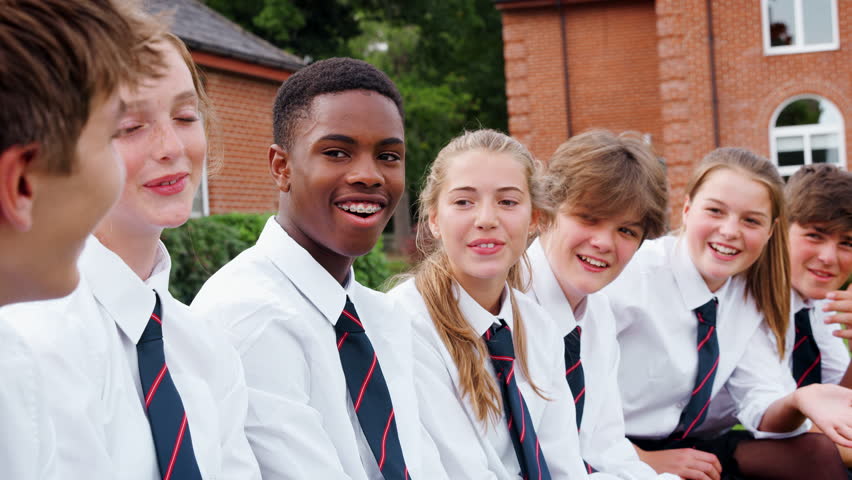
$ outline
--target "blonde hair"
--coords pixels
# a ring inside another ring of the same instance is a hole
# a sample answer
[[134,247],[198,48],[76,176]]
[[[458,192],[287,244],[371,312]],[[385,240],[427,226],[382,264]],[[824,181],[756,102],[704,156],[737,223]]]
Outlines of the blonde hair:
[[[523,145],[511,137],[491,129],[483,129],[464,133],[454,139],[439,152],[431,167],[419,200],[419,222],[416,241],[418,248],[425,258],[414,271],[415,282],[438,332],[458,368],[462,394],[469,397],[478,419],[484,423],[500,417],[502,411],[501,397],[495,381],[484,366],[490,357],[484,340],[473,329],[463,316],[456,301],[446,301],[454,294],[452,274],[447,256],[439,240],[432,235],[428,225],[429,217],[437,208],[439,194],[445,182],[448,168],[452,159],[462,153],[473,151],[507,154],[523,165],[534,212],[538,214],[540,221],[549,222],[552,213],[539,181],[540,165]],[[518,364],[537,394],[544,396],[530,377],[527,364],[525,328],[512,288],[508,288],[514,322],[513,339]],[[509,285],[520,285],[520,267],[517,262],[509,271]],[[522,260],[528,263],[525,253]]]
[[624,212],[637,212],[643,229],[643,239],[652,239],[663,235],[667,229],[666,215],[668,194],[665,169],[651,147],[635,132],[627,132],[617,135],[605,130],[591,130],[578,135],[560,145],[548,163],[545,179],[545,189],[549,199],[560,209],[582,207],[603,218],[608,218]]
[[725,168],[744,175],[751,179],[764,185],[768,191],[771,207],[771,235],[757,260],[744,273],[746,280],[746,295],[752,297],[774,335],[779,356],[783,357],[785,349],[785,338],[789,320],[791,278],[788,251],[788,222],[784,197],[784,183],[776,168],[770,161],[747,150],[738,148],[720,148],[711,152],[700,162],[687,189],[688,199],[693,199],[711,173],[717,170]]

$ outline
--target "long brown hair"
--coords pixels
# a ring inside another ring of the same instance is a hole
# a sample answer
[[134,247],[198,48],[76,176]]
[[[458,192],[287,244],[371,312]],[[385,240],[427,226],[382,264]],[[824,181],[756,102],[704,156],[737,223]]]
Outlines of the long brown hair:
[[[507,153],[524,167],[533,208],[541,222],[549,223],[551,212],[538,180],[540,166],[526,148],[515,139],[494,130],[484,129],[467,132],[454,139],[440,151],[432,165],[419,200],[419,226],[416,240],[418,248],[425,257],[414,273],[415,282],[438,332],[458,368],[462,394],[469,397],[478,419],[484,423],[501,416],[501,397],[495,381],[484,366],[489,356],[485,342],[473,329],[462,314],[456,301],[446,301],[454,296],[453,276],[447,255],[439,240],[433,237],[428,226],[429,216],[434,214],[450,162],[460,153],[477,150],[492,153]],[[542,392],[533,382],[529,374],[527,363],[525,328],[512,288],[508,288],[514,321],[513,338],[518,364],[536,393],[543,396]],[[520,284],[520,266],[516,263],[509,271],[509,285]]]
[[693,199],[711,172],[724,168],[730,169],[764,185],[769,195],[771,207],[771,237],[758,258],[744,273],[746,280],[746,294],[754,299],[758,309],[763,315],[776,340],[776,346],[780,356],[784,356],[786,331],[789,323],[791,284],[790,266],[788,252],[788,222],[783,190],[784,183],[777,169],[770,161],[747,150],[738,148],[719,148],[708,154],[700,163],[692,178],[687,190],[689,199]]

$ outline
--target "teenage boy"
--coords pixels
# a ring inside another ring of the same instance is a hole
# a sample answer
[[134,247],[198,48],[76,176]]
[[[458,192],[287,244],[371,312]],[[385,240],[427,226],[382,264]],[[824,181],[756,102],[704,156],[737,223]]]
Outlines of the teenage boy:
[[[76,261],[88,234],[117,198],[124,178],[124,169],[112,146],[122,108],[117,95],[118,82],[134,80],[159,63],[153,52],[138,51],[138,45],[153,32],[107,0],[0,0],[0,167],[0,306],[25,301],[59,297],[70,293],[80,281]],[[0,477],[17,479],[46,478],[53,476],[54,435],[44,402],[42,380],[32,352],[7,323],[0,323],[0,372],[4,385],[0,392]]]
[[225,328],[242,357],[249,389],[249,413],[246,430],[265,479],[338,478],[365,479],[446,478],[433,444],[420,425],[414,388],[410,322],[384,295],[365,288],[355,281],[352,266],[355,258],[370,252],[394,211],[404,187],[405,153],[402,98],[387,76],[365,62],[337,57],[315,63],[292,75],[279,90],[273,108],[274,142],[269,151],[269,168],[279,190],[278,214],[268,221],[256,244],[224,267],[205,284],[191,307]]

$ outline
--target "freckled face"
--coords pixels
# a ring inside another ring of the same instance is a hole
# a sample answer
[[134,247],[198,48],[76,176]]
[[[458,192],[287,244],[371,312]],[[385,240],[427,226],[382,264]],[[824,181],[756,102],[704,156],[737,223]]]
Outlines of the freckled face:
[[688,198],[683,211],[683,232],[691,259],[711,291],[717,290],[732,276],[746,271],[760,256],[772,233],[771,200],[766,186],[741,173],[728,168],[719,168],[709,174],[693,198]]
[[806,299],[823,299],[828,292],[839,289],[852,272],[852,231],[828,233],[820,224],[804,225],[793,223],[789,229],[792,282],[794,289]]

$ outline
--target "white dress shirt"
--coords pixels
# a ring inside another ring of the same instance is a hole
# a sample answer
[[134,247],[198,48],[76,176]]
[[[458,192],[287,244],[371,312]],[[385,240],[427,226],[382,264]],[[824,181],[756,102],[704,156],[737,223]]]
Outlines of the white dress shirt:
[[[435,327],[413,279],[409,279],[388,293],[413,314],[415,337],[415,357],[417,361],[417,383],[422,419],[437,445],[441,459],[451,479],[519,479],[520,468],[509,430],[505,413],[487,424],[480,423],[468,398],[462,397],[458,369]],[[515,291],[518,308],[527,325],[527,365],[534,382],[550,400],[546,400],[534,392],[528,379],[519,368],[515,368],[515,378],[522,393],[552,479],[587,479],[580,453],[572,395],[564,376],[564,359],[562,355],[562,342],[546,312],[520,292]],[[499,315],[495,316],[483,308],[456,284],[454,289],[460,310],[477,334],[481,335],[500,318],[512,329],[515,322],[506,289]],[[489,358],[484,364],[491,376],[496,375]],[[537,330],[533,336],[532,324]]]
[[[698,366],[698,357],[696,353],[697,321],[693,310],[716,297],[718,301],[716,331],[721,353],[711,393],[714,397],[726,386],[736,406],[736,418],[757,438],[793,436],[808,430],[808,421],[792,432],[780,433],[760,432],[757,427],[770,404],[795,390],[795,385],[788,370],[780,363],[762,316],[751,298],[745,298],[745,279],[741,276],[732,277],[716,292],[711,293],[689,257],[686,246],[673,235],[659,239],[645,242],[619,277],[604,289],[612,305],[621,352],[619,375],[627,436],[652,439],[665,438],[673,432],[694,388]],[[712,436],[718,433],[718,425],[705,421],[692,434],[696,436]]]
[[[527,251],[531,269],[531,288],[528,295],[548,312],[557,326],[557,335],[562,339],[578,326],[582,327],[581,344],[581,356],[585,382],[585,400],[580,432],[580,445],[583,459],[600,472],[614,475],[626,480],[655,479],[673,480],[680,477],[669,474],[658,475],[651,467],[640,460],[633,446],[626,437],[618,381],[619,349],[616,337],[615,319],[606,296],[600,292],[587,295],[583,301],[582,313],[576,317],[553,272],[539,239],[536,239]],[[538,318],[525,318],[530,336],[539,334]],[[598,479],[602,473],[592,473],[589,478]]]
[[384,294],[366,288],[354,281],[351,271],[347,288],[343,287],[278,225],[273,216],[268,221],[256,244],[238,256],[209,279],[193,302],[192,310],[224,327],[243,359],[249,391],[249,413],[246,427],[249,440],[260,464],[264,479],[382,479],[376,461],[364,435],[350,399],[336,343],[335,325],[349,295],[376,353],[393,402],[400,442],[408,470],[414,479],[446,479],[433,444],[420,423],[413,378],[412,337],[410,321],[403,312],[395,310]]
[[4,317],[0,325],[0,376],[3,380],[3,385],[0,389],[0,479],[33,480],[63,478],[55,475],[55,442],[53,426],[44,397],[44,388],[43,378],[36,357],[17,332],[5,323],[20,321],[11,315],[6,316],[1,313],[12,307],[0,308],[0,316]]
[[839,384],[843,377],[850,363],[850,354],[842,338],[833,335],[834,331],[843,327],[838,324],[825,324],[824,320],[829,312],[823,312],[822,307],[827,302],[823,300],[815,301],[803,299],[794,289],[791,294],[790,324],[785,339],[785,364],[792,370],[792,354],[795,342],[795,313],[802,308],[811,308],[809,317],[814,340],[815,340],[820,351],[821,359],[821,375],[822,383],[828,383]]
[[214,331],[168,293],[170,258],[161,243],[153,275],[144,282],[115,254],[90,236],[80,259],[81,283],[74,293],[64,299],[26,304],[3,314],[23,319],[14,323],[40,357],[48,387],[48,399],[55,423],[57,443],[57,469],[64,479],[129,479],[150,480],[161,479],[150,425],[146,414],[138,366],[136,344],[147,324],[154,307],[156,290],[161,299],[164,349],[169,370],[186,412],[195,456],[204,479],[259,479],[259,469],[248,444],[243,427],[247,409],[247,392],[239,358],[222,333]]

